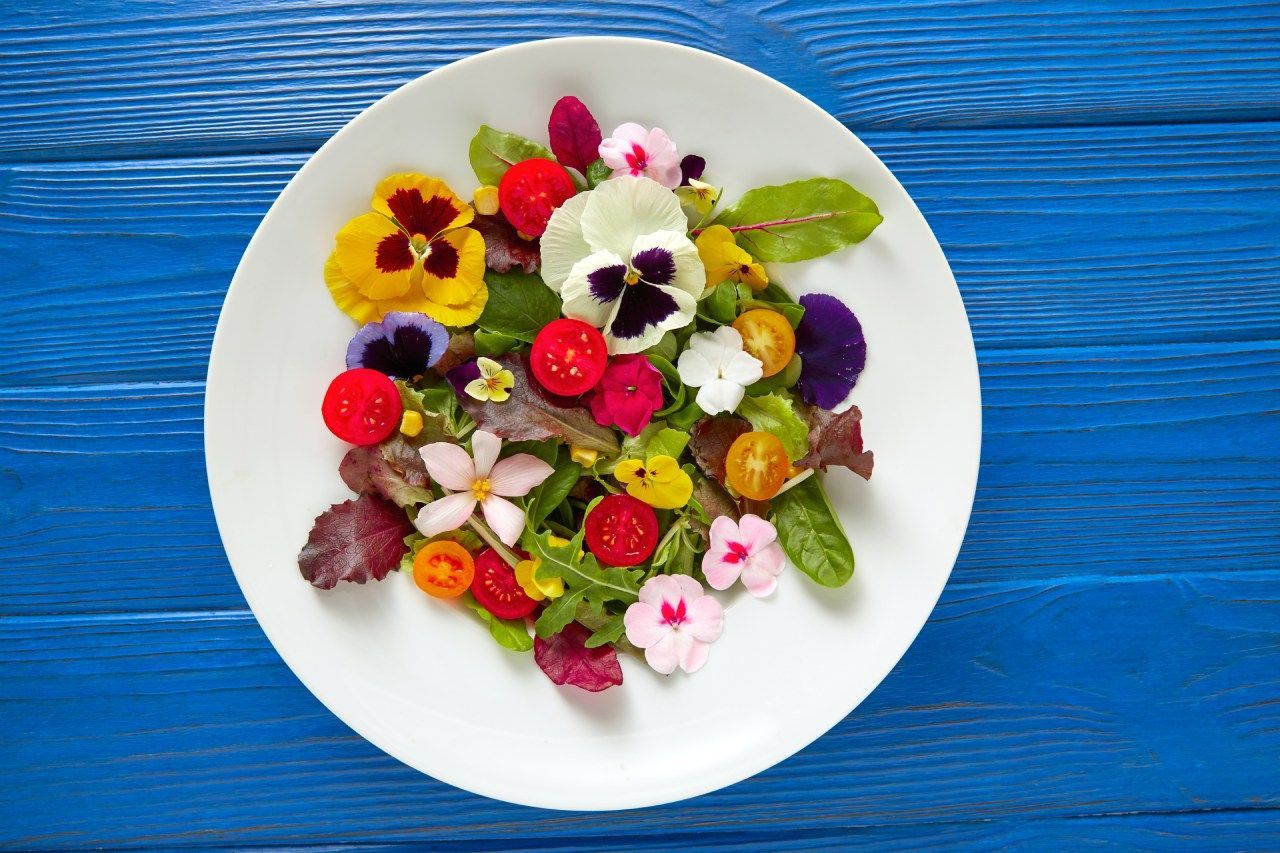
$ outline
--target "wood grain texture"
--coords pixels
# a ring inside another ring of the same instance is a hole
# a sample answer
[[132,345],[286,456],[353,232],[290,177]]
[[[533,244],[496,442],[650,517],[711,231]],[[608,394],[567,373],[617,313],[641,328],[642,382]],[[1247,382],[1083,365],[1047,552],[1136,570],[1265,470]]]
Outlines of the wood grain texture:
[[1120,6],[1098,0],[968,3],[931,0],[692,2],[640,7],[615,0],[603,2],[403,2],[313,4],[302,0],[273,4],[227,0],[206,4],[123,2],[46,2],[15,10],[0,38],[0,115],[0,155],[12,159],[68,159],[186,153],[225,153],[316,146],[374,99],[427,71],[480,51],[529,39],[571,35],[627,35],[675,41],[737,59],[788,83],[855,128],[896,128],[1195,122],[1280,118],[1280,9],[1266,0],[1133,0]]
[[[914,195],[946,250],[963,292],[978,348],[1266,339],[1280,328],[1280,135],[1272,124],[1223,127],[1068,129],[866,134],[871,143]],[[204,379],[210,341],[228,281],[261,217],[302,161],[300,155],[10,167],[0,169],[0,253],[25,286],[11,290],[0,318],[0,386]],[[58,263],[76,246],[92,246],[92,263]],[[74,314],[51,315],[50,305],[75,305]]]
[[[1174,571],[1222,573],[1276,568],[1280,544],[1280,426],[1273,414],[1280,404],[1280,343],[984,352],[981,361],[985,403],[983,463],[972,522],[951,583],[1164,573]],[[0,572],[0,613],[31,614],[241,607],[243,602],[223,555],[208,505],[202,454],[202,387],[199,383],[0,390],[0,475],[8,485],[0,494],[0,552],[26,572]],[[93,542],[94,560],[80,559],[86,538]],[[868,413],[868,436],[873,434],[874,413]],[[110,585],[97,581],[108,570]]]
[[[12,735],[1,758],[7,782],[0,791],[0,823],[14,846],[45,845],[447,840],[499,847],[529,839],[624,839],[631,844],[750,829],[780,835],[796,830],[830,833],[863,827],[993,818],[1280,805],[1280,781],[1273,769],[1280,736],[1277,571],[1233,576],[1157,576],[1112,582],[1017,582],[951,587],[919,639],[891,676],[858,710],[812,747],[755,778],[683,805],[614,814],[555,813],[508,806],[459,792],[396,763],[347,730],[294,680],[247,613],[0,620],[0,725]],[[495,701],[517,702],[495,685]]]

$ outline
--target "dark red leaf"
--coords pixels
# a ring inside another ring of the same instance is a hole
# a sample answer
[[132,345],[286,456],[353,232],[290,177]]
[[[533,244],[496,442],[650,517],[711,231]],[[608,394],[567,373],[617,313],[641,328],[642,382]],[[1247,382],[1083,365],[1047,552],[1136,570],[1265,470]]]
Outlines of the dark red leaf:
[[623,683],[623,675],[616,651],[611,645],[605,645],[589,649],[584,645],[591,632],[576,622],[571,622],[561,632],[546,639],[534,637],[534,658],[540,668],[556,685],[570,685],[592,692],[598,692]]
[[428,502],[433,496],[425,487],[428,483],[427,471],[418,450],[398,435],[380,445],[359,446],[349,450],[339,466],[339,474],[348,487],[355,493],[372,492],[388,499],[402,507]]
[[725,476],[725,460],[730,447],[735,439],[752,429],[751,425],[745,420],[735,417],[704,417],[695,423],[690,433],[689,449],[698,465],[706,475],[723,483]]
[[299,556],[299,566],[302,576],[319,589],[332,589],[340,580],[363,584],[368,580],[381,580],[397,567],[408,548],[403,539],[415,530],[403,510],[390,501],[375,494],[365,493],[356,499],[333,505],[317,518],[307,541]]
[[486,249],[486,267],[500,273],[505,273],[518,266],[525,272],[531,274],[538,271],[540,263],[540,244],[538,238],[528,239],[520,237],[516,229],[500,214],[489,216],[476,214],[471,224],[484,237]]
[[728,493],[718,480],[705,477],[696,477],[694,487],[693,496],[712,520],[719,516],[727,516],[737,521],[741,515],[738,504]]
[[561,164],[575,169],[585,175],[588,166],[600,156],[598,151],[602,136],[599,125],[587,107],[576,97],[564,96],[552,108],[548,129],[550,144],[553,153]]
[[873,452],[864,450],[860,424],[861,414],[856,405],[838,415],[821,408],[812,408],[808,416],[810,453],[796,463],[800,467],[824,470],[830,466],[844,466],[865,479],[870,479],[874,461]]

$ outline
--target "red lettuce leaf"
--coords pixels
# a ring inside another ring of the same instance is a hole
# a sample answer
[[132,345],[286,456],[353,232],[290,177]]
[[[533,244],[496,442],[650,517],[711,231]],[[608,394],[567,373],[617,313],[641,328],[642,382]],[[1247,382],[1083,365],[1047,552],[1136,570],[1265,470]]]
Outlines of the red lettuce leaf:
[[873,471],[874,457],[872,452],[864,450],[860,424],[861,413],[857,406],[853,406],[839,415],[820,408],[812,408],[808,416],[810,453],[796,463],[800,467],[824,470],[830,466],[845,466],[868,481]]
[[706,477],[696,477],[692,498],[697,500],[712,521],[719,516],[727,516],[736,521],[740,518],[740,509],[738,504],[717,480]]
[[486,266],[495,272],[506,273],[518,266],[526,273],[536,273],[540,265],[540,244],[538,238],[528,239],[520,237],[516,229],[500,214],[488,216],[476,213],[471,224],[484,237]]
[[704,417],[694,424],[690,432],[690,441],[688,446],[697,464],[706,475],[723,483],[725,477],[725,460],[730,447],[735,439],[741,435],[752,430],[750,423],[738,417]]
[[340,580],[362,584],[369,580],[381,580],[398,567],[408,547],[403,540],[415,530],[403,510],[390,501],[375,494],[365,493],[356,499],[334,505],[317,517],[307,542],[299,556],[299,568],[303,577],[319,589],[333,589]]
[[617,454],[619,447],[613,431],[597,424],[587,408],[576,405],[565,406],[563,397],[551,401],[539,392],[523,358],[512,352],[495,359],[512,372],[515,382],[507,401],[499,403],[477,400],[464,393],[459,395],[461,405],[478,427],[509,441],[561,439],[572,445],[592,449],[605,454]]
[[612,646],[606,645],[588,649],[585,644],[592,632],[576,622],[571,622],[561,631],[548,638],[534,637],[534,657],[537,664],[553,683],[560,685],[570,685],[592,692],[598,692],[623,683],[623,675],[616,651]]
[[602,140],[601,130],[596,120],[582,101],[572,96],[564,96],[556,103],[551,112],[548,129],[550,146],[556,158],[561,164],[575,169],[584,175],[592,162],[599,158],[599,147]]
[[433,496],[426,488],[428,481],[426,468],[420,454],[399,435],[381,445],[358,446],[349,450],[339,466],[339,472],[345,484],[356,494],[372,492],[390,500],[401,507],[429,502]]

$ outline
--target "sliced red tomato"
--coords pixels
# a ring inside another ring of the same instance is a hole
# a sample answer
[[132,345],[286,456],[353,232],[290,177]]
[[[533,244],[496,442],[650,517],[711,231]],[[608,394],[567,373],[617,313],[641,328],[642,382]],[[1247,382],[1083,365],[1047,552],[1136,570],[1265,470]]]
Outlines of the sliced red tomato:
[[655,512],[648,504],[627,494],[618,494],[604,497],[585,518],[585,540],[591,552],[602,562],[608,565],[623,567],[638,565],[648,559],[653,553],[659,538],[658,522]]
[[742,335],[744,351],[762,361],[764,377],[774,376],[785,368],[795,353],[796,341],[794,331],[788,321],[781,313],[768,309],[752,309],[739,316],[731,325]]
[[[498,618],[507,619],[523,618],[537,608],[537,602],[528,596],[517,581],[513,570],[493,548],[486,548],[475,557],[475,577],[471,585],[472,595],[485,609]],[[525,552],[516,551],[523,558],[529,557]]]
[[749,432],[741,435],[732,443],[726,458],[726,477],[730,485],[745,497],[756,500],[766,500],[776,495],[785,481],[790,465],[784,446],[775,435],[765,432]]
[[577,192],[569,172],[556,162],[540,158],[533,158],[514,164],[503,174],[498,187],[500,209],[509,222],[520,231],[531,236],[543,235],[553,211]]
[[439,598],[453,598],[461,595],[472,583],[475,572],[475,563],[470,553],[456,541],[439,540],[426,544],[416,555],[413,565],[413,577],[416,584],[422,591]]
[[594,387],[604,374],[608,361],[607,346],[600,331],[580,320],[562,318],[549,323],[537,334],[531,348],[530,365],[535,378],[547,391],[560,396],[577,396]]
[[325,424],[336,437],[351,444],[367,445],[379,443],[398,428],[404,410],[399,392],[392,380],[379,371],[365,368],[355,368],[342,373],[330,383],[322,404],[322,414]]

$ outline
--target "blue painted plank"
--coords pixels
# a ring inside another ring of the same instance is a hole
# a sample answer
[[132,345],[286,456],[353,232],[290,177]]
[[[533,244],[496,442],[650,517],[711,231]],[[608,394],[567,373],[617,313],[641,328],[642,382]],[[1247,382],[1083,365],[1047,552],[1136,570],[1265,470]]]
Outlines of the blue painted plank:
[[[979,348],[1252,340],[1275,337],[1280,323],[1280,125],[1146,129],[974,131],[919,134],[873,133],[868,139],[902,178],[935,228],[960,283]],[[25,166],[0,169],[0,254],[23,287],[10,289],[0,320],[0,386],[203,379],[212,333],[227,283],[262,215],[302,160],[298,156]],[[92,248],[92,263],[66,263],[70,242]],[[74,323],[51,307],[75,305]]]
[[14,846],[255,843],[294,844],[331,840],[461,842],[498,848],[543,835],[589,843],[610,835],[635,844],[755,828],[783,834],[794,829],[831,833],[863,827],[1010,818],[1280,805],[1274,758],[1280,743],[1279,571],[1230,576],[1153,576],[1108,582],[1002,583],[949,588],[937,612],[905,659],[862,707],[804,752],[753,779],[681,805],[609,815],[551,813],[504,805],[461,793],[385,757],[337,722],[283,667],[248,614],[0,619],[0,724],[10,735],[0,758],[0,840]]
[[1280,118],[1280,8],[1265,0],[1140,0],[1119,6],[1099,0],[965,3],[930,0],[756,0],[729,3],[681,1],[642,8],[626,2],[462,0],[424,4],[400,0],[316,4],[300,0],[267,5],[226,0],[201,5],[43,0],[11,10],[0,40],[0,157],[32,159],[259,151],[314,147],[365,106],[398,85],[441,65],[483,50],[525,40],[568,35],[622,35],[666,39],[728,56],[775,75],[856,128],[899,128],[1191,122]]
[[[972,522],[952,581],[960,583],[1160,573],[1177,570],[1224,573],[1274,567],[1280,548],[1280,424],[1272,413],[1280,407],[1280,342],[1160,348],[1084,348],[983,352],[980,365],[984,386],[984,460]],[[25,572],[0,572],[0,613],[24,614],[240,607],[243,602],[225,561],[208,506],[201,444],[203,389],[198,383],[0,390],[0,536],[0,564],[26,566]],[[93,542],[93,560],[83,560],[85,541]]]

